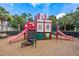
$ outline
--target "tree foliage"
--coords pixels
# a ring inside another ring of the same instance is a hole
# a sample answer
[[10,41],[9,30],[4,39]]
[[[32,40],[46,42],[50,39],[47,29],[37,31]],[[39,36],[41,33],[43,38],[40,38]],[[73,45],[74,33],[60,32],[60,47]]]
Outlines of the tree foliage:
[[49,17],[49,18],[52,22],[53,25],[56,25],[56,20],[57,22],[56,16],[52,15],[50,16]]
[[[78,7],[75,12],[71,12],[62,17],[62,18],[60,18],[58,21],[59,21],[60,28],[64,28],[64,30],[67,30],[67,28],[70,28],[69,30],[74,30],[74,28],[77,28],[78,29],[79,28],[79,7]],[[71,26],[69,27],[69,26]],[[71,27],[71,28],[70,27]]]

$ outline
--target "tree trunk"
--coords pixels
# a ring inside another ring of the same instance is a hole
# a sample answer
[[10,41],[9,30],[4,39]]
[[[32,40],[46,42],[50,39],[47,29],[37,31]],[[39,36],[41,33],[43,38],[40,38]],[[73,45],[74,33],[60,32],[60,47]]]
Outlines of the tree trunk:
[[20,31],[20,24],[18,24],[18,31]]
[[3,21],[1,19],[1,31],[3,31]]
[[64,27],[64,31],[66,31],[66,24]]
[[[6,23],[6,31],[8,31],[8,23]],[[6,22],[7,22],[7,21],[6,20]]]
[[0,21],[0,32],[1,30],[1,19]]

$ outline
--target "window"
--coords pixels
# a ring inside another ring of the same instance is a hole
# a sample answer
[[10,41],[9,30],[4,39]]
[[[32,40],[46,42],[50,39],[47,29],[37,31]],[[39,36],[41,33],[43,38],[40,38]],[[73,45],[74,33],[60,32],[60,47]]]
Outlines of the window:
[[49,30],[49,25],[48,26],[47,24],[46,29]]
[[43,20],[44,19],[42,15],[40,18],[40,20]]
[[43,25],[39,24],[39,30],[42,30],[42,26]]
[[44,19],[42,15],[42,21]]

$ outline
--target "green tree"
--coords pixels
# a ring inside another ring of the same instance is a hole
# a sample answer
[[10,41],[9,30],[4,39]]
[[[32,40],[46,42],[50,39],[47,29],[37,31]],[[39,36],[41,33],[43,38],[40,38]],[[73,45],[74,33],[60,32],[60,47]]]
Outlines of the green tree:
[[[73,18],[72,13],[68,13],[70,14],[67,14],[58,20],[59,22],[60,27],[64,27],[64,31],[66,31],[67,27],[68,28],[70,27],[68,26],[73,27],[74,22],[74,18],[73,20],[72,16]],[[71,27],[71,29],[72,29],[72,28]]]
[[0,18],[1,26],[1,30],[3,30],[3,23],[7,20],[7,16],[9,13],[6,9],[0,6]]
[[73,18],[75,21],[74,20],[74,25],[78,30],[79,26],[79,6],[73,14]]
[[56,20],[57,22],[56,16],[52,15],[50,16],[49,17],[49,18],[52,22],[53,25],[56,25]]

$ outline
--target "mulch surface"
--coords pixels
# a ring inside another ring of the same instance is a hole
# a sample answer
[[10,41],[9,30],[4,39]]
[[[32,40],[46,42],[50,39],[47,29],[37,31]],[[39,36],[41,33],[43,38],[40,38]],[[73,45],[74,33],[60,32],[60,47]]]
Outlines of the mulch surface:
[[28,46],[21,48],[21,43],[25,41],[25,40],[20,41],[12,44],[9,44],[8,39],[10,39],[14,37],[12,36],[10,37],[9,37],[5,39],[0,39],[0,56],[79,56],[79,39],[75,38],[74,37],[74,41],[59,40],[58,41],[51,39],[53,40],[43,40],[37,41],[36,48],[35,48],[32,46]]

